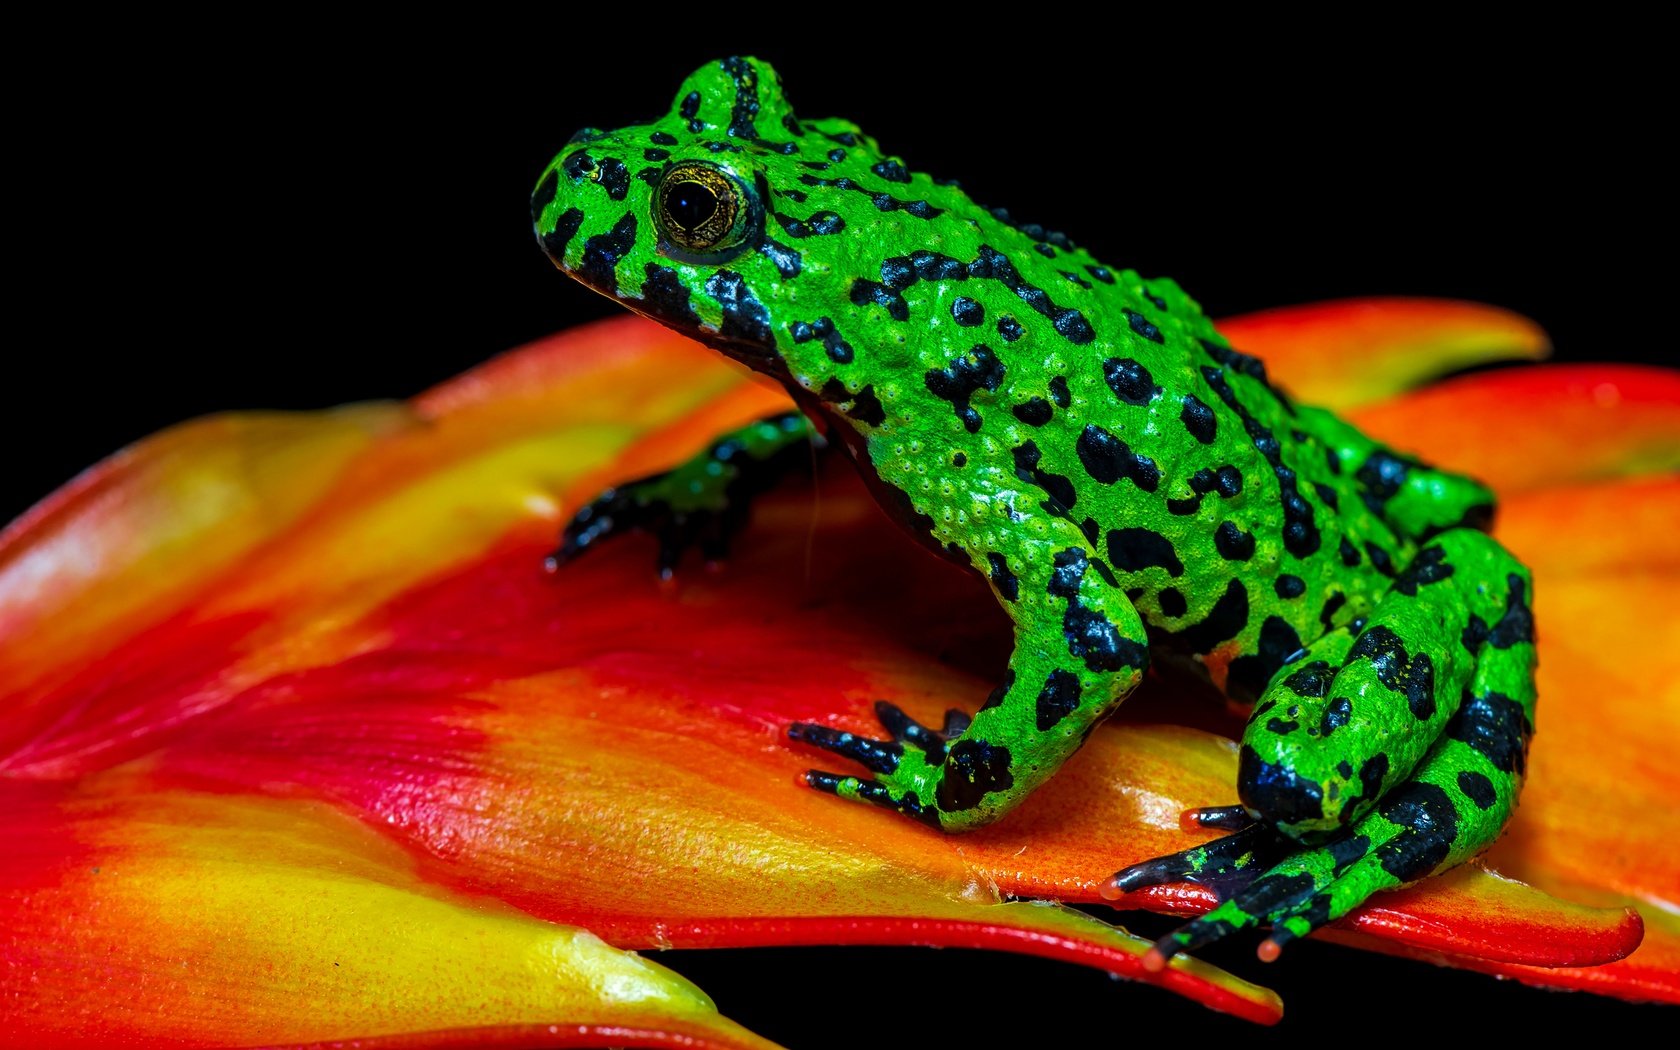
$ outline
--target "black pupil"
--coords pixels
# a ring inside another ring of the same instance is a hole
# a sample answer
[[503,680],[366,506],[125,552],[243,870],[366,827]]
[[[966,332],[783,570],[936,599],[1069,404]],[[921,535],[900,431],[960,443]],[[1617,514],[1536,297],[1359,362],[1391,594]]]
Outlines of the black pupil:
[[691,230],[701,226],[716,213],[719,203],[714,193],[706,186],[693,182],[683,182],[671,188],[667,195],[667,210],[674,221],[683,228]]

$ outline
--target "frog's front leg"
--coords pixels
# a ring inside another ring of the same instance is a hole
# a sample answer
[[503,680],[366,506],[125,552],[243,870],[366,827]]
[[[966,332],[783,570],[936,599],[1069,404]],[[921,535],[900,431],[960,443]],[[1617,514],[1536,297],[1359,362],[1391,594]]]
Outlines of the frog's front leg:
[[1273,930],[1260,955],[1273,959],[1282,945],[1350,912],[1374,893],[1406,884],[1461,864],[1495,841],[1512,812],[1522,779],[1535,702],[1530,576],[1494,539],[1469,529],[1444,532],[1423,549],[1378,603],[1370,618],[1323,636],[1281,668],[1257,704],[1245,731],[1239,761],[1239,796],[1258,825],[1195,849],[1121,870],[1110,882],[1112,896],[1164,882],[1187,881],[1211,885],[1225,898],[1214,910],[1160,940],[1154,961],[1262,923]]
[[876,710],[892,739],[877,740],[810,723],[791,724],[788,736],[860,762],[874,773],[872,779],[819,771],[806,773],[807,785],[848,799],[878,804],[947,831],[965,831],[999,818],[1049,777],[1080,747],[1090,732],[1141,681],[1148,656],[1143,625],[1129,599],[1115,585],[1106,566],[1090,554],[1078,529],[1061,519],[1049,519],[1047,534],[1023,544],[1014,558],[994,552],[969,553],[1015,622],[1015,644],[1006,677],[971,720],[954,711],[941,732],[918,725],[890,703],[879,703]]
[[799,412],[785,412],[718,436],[703,452],[671,470],[614,486],[576,512],[564,529],[558,549],[546,561],[552,572],[603,539],[634,530],[653,532],[659,540],[658,567],[661,577],[670,577],[686,548],[698,544],[704,558],[717,561],[727,554],[729,541],[745,524],[753,497],[768,489],[789,472],[811,464],[816,453],[828,447],[807,418]]

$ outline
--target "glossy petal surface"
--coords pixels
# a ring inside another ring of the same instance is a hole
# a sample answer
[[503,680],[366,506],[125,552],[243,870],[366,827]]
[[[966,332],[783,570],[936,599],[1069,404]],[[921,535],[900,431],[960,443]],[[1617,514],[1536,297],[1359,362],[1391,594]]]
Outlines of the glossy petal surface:
[[662,967],[608,945],[590,932],[538,920],[492,902],[451,896],[416,878],[414,861],[401,847],[321,802],[160,789],[142,774],[112,773],[74,786],[50,784],[0,788],[12,830],[0,898],[7,929],[5,999],[10,1036],[31,1032],[36,1045],[224,1045],[472,1032],[508,1044],[523,1032],[531,1045],[686,1045],[756,1049],[771,1045],[718,1016],[704,992]]
[[1402,394],[1430,379],[1471,365],[1516,358],[1544,358],[1551,346],[1545,332],[1522,315],[1484,304],[1436,299],[1370,298],[1333,301],[1270,309],[1221,321],[1218,326],[1234,346],[1265,360],[1273,377],[1283,381],[1292,395],[1305,403],[1345,410]]
[[[719,429],[785,405],[785,397],[660,329],[629,319],[584,328],[500,359],[412,403],[301,416],[232,416],[179,427],[97,468],[9,530],[0,552],[0,789],[26,817],[26,850],[0,859],[0,913],[12,931],[0,994],[31,1004],[39,1031],[65,1032],[127,973],[168,975],[101,1033],[212,1041],[243,1017],[254,1041],[409,1035],[446,1043],[464,1022],[495,1024],[509,1046],[545,1025],[615,1025],[654,1041],[755,1045],[683,981],[576,931],[579,926],[618,948],[799,943],[909,943],[999,947],[1082,962],[1137,977],[1144,943],[1074,911],[1002,900],[1015,894],[1088,902],[1116,866],[1184,847],[1180,809],[1230,800],[1235,747],[1211,731],[1144,723],[1188,711],[1181,684],[1151,683],[1125,724],[1104,732],[1008,822],[956,840],[797,787],[811,757],[784,744],[780,727],[799,719],[870,729],[870,702],[886,695],[921,717],[978,703],[1001,664],[1008,634],[983,585],[927,557],[888,525],[848,471],[830,471],[767,500],[727,570],[659,586],[649,543],[617,542],[550,578],[540,568],[559,519],[605,484],[670,464]],[[1499,445],[1423,446],[1456,410],[1429,392],[1370,410],[1369,424],[1397,442],[1529,492],[1507,502],[1500,533],[1535,569],[1541,628],[1541,724],[1522,810],[1486,864],[1537,889],[1472,868],[1375,901],[1336,933],[1522,978],[1637,998],[1680,998],[1673,919],[1648,907],[1680,880],[1670,802],[1680,787],[1653,740],[1675,739],[1680,639],[1663,599],[1680,576],[1665,529],[1679,514],[1673,477],[1637,478],[1666,453],[1661,373],[1582,374],[1551,388],[1584,437],[1577,464],[1539,477],[1522,465],[1547,424],[1508,406]],[[1276,997],[1203,964],[1184,961],[1163,978],[1171,989],[1256,1021],[1276,1019]],[[455,972],[535,954],[554,966],[547,1000],[510,975],[491,1015]],[[326,946],[387,985],[354,997],[314,969]],[[1628,404],[1658,390],[1637,426],[1584,407],[1609,382]],[[214,1000],[232,971],[278,974],[232,1007]],[[282,1003],[300,987],[321,999],[313,1034]],[[1166,887],[1141,902],[1167,911],[1206,907],[1196,894]],[[368,946],[396,928],[395,964],[375,976]],[[1454,395],[1497,412],[1480,388],[1500,374],[1455,380]],[[105,890],[107,869],[125,872],[124,893]],[[601,994],[602,983],[641,989],[627,999]]]
[[1564,365],[1509,370],[1455,378],[1397,400],[1356,411],[1350,417],[1369,432],[1431,461],[1448,462],[1492,484],[1503,496],[1595,479],[1680,470],[1680,371],[1629,365]]

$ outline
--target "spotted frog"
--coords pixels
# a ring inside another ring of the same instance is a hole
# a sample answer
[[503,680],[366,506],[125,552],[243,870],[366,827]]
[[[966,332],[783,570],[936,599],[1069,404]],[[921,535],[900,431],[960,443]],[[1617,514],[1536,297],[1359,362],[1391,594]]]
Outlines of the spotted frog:
[[1487,533],[1495,502],[1485,486],[1385,448],[1326,410],[1295,404],[1255,358],[1233,349],[1176,283],[1104,265],[1063,236],[978,205],[956,184],[913,172],[846,120],[798,118],[770,66],[748,57],[703,66],[683,83],[667,116],[616,131],[580,130],[540,177],[531,206],[538,240],[558,268],[599,292],[783,382],[802,410],[723,435],[691,464],[607,491],[570,520],[551,568],[632,527],[656,531],[666,574],[690,546],[721,557],[753,494],[821,448],[843,448],[893,517],[937,552],[982,575],[1015,628],[1008,673],[972,715],[954,711],[935,729],[879,702],[880,740],[805,722],[788,726],[788,738],[857,763],[867,774],[809,771],[808,786],[957,833],[998,820],[1053,774],[1139,683],[1151,659],[1188,665],[1252,711],[1241,741],[1236,803],[1191,811],[1186,820],[1228,833],[1202,846],[1119,870],[1105,885],[1111,897],[1161,882],[1210,885],[1222,903],[1157,942],[1148,965],[1247,927],[1270,927],[1262,958],[1383,891],[1462,864],[1499,836],[1520,790],[1535,701],[1530,573]]

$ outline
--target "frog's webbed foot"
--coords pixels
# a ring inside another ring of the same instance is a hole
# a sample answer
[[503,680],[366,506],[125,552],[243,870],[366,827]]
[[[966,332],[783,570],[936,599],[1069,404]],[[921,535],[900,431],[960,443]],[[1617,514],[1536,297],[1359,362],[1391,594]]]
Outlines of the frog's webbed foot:
[[706,511],[686,513],[675,511],[664,492],[670,477],[668,472],[649,476],[607,489],[575,513],[562,532],[559,546],[544,562],[548,571],[554,572],[603,539],[633,531],[650,531],[659,539],[658,570],[662,578],[671,576],[684,550],[699,539],[704,528],[708,547],[722,555],[724,524],[719,514]]
[[686,550],[697,545],[706,561],[721,561],[727,554],[731,538],[746,524],[752,498],[773,486],[783,475],[811,461],[813,450],[822,447],[806,419],[795,411],[762,420],[722,436],[699,455],[678,467],[610,488],[576,512],[564,528],[558,548],[545,560],[548,571],[555,571],[601,541],[631,531],[653,532],[658,541],[657,569],[662,579],[671,577]]
[[1378,888],[1395,885],[1392,880],[1373,886],[1370,872],[1360,866],[1370,841],[1350,832],[1317,849],[1304,849],[1266,824],[1254,825],[1190,850],[1130,866],[1114,874],[1101,890],[1110,899],[1155,885],[1184,882],[1211,887],[1222,899],[1217,908],[1160,938],[1145,959],[1146,968],[1159,971],[1175,953],[1194,950],[1237,931],[1260,925],[1271,926],[1271,937],[1260,946],[1259,955],[1265,962],[1275,960],[1284,944],[1340,916]]
[[[1344,916],[1379,891],[1396,888],[1459,864],[1496,838],[1507,815],[1490,801],[1486,808],[1459,805],[1448,792],[1466,766],[1477,764],[1456,751],[1470,749],[1456,739],[1433,755],[1418,777],[1386,796],[1375,811],[1317,846],[1302,846],[1265,825],[1256,825],[1184,852],[1130,866],[1111,877],[1101,891],[1109,900],[1152,885],[1182,881],[1211,886],[1223,899],[1213,910],[1160,938],[1145,959],[1146,968],[1159,971],[1175,953],[1191,951],[1239,931],[1266,925],[1271,932],[1257,950],[1262,961],[1275,961],[1286,944]],[[1477,711],[1458,723],[1463,732],[1484,733],[1491,727],[1477,724]]]
[[962,735],[971,723],[970,715],[955,709],[946,711],[942,728],[937,730],[921,725],[895,705],[883,700],[875,702],[875,713],[892,739],[878,740],[811,723],[793,723],[786,728],[788,737],[855,761],[879,776],[868,779],[812,769],[804,775],[807,786],[854,801],[869,802],[901,813],[938,828],[940,824],[930,788],[932,780],[917,771],[937,770],[944,764],[948,744]]

